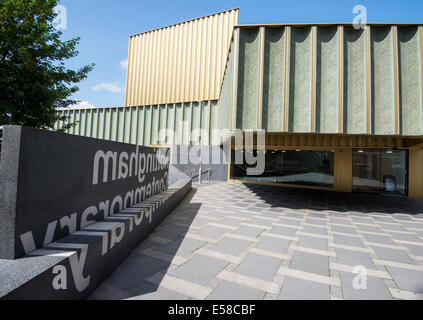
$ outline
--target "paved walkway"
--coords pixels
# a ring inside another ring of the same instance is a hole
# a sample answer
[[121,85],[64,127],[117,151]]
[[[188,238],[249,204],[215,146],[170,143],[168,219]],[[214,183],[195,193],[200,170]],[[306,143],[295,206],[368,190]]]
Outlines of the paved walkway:
[[423,201],[399,198],[362,195],[340,194],[329,192],[226,183],[217,183],[205,186],[196,187],[162,224],[150,235],[92,295],[91,299],[335,299],[423,299]]

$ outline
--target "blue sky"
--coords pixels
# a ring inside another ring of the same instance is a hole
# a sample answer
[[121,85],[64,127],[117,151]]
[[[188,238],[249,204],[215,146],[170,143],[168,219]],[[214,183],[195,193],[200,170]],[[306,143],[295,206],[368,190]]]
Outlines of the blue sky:
[[76,68],[89,63],[94,62],[96,66],[86,79],[79,84],[80,90],[73,98],[84,101],[84,105],[92,105],[98,107],[120,106],[124,104],[125,93],[126,71],[124,63],[127,57],[129,36],[135,34],[233,8],[240,8],[239,24],[321,22],[352,22],[354,17],[353,8],[357,5],[363,5],[367,8],[368,22],[423,22],[423,0],[281,0],[215,0],[211,1],[197,0],[157,0],[153,1],[135,0],[122,0],[118,1],[102,0],[63,0],[59,3],[65,7],[67,12],[67,28],[63,32],[64,41],[77,36],[82,37],[78,48],[80,55],[69,62],[69,67]]

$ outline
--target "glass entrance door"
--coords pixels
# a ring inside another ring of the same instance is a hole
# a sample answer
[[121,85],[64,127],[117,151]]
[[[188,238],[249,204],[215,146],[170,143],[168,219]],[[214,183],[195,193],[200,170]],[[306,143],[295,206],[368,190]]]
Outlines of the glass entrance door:
[[353,155],[353,192],[360,192],[375,193],[407,195],[407,168],[408,156],[407,151],[401,150],[395,150],[391,151],[383,150],[354,150]]

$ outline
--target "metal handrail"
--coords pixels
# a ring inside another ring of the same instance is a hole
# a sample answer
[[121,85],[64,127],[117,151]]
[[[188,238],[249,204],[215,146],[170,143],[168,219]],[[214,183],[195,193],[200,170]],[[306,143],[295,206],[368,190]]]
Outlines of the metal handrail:
[[[191,179],[193,179],[199,176],[199,174],[195,175],[191,174],[196,172],[196,170],[195,169],[191,169],[185,172],[184,173],[190,176]],[[212,173],[212,169],[210,168],[206,169],[201,172],[202,175],[206,173],[207,173],[207,178],[209,184],[210,182],[210,178]]]

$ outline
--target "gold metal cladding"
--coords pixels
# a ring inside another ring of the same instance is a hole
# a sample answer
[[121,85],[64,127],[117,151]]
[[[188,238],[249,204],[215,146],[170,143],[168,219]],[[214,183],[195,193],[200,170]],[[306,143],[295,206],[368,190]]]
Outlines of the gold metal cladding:
[[222,12],[139,34],[130,37],[128,49],[128,65],[125,106],[159,105],[164,104],[190,102],[201,100],[215,100],[219,98],[227,58],[234,28],[238,21],[238,8]]

